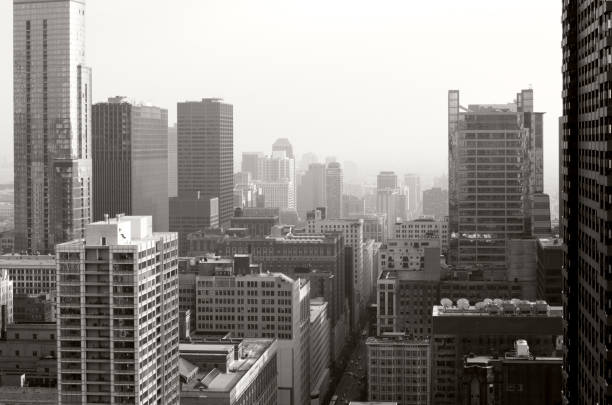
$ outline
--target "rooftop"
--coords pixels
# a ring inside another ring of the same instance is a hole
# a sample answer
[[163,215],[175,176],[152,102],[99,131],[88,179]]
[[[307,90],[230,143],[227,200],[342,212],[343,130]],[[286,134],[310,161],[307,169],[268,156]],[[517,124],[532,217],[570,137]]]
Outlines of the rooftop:
[[223,355],[234,351],[236,344],[216,343],[206,343],[184,344],[179,345],[180,356],[179,370],[182,377],[195,376],[182,385],[182,391],[195,391],[200,392],[204,391],[227,392],[231,391],[241,379],[275,342],[273,339],[244,339],[240,344],[242,355],[239,359],[234,359],[228,364],[228,368],[225,373],[217,368],[207,369],[201,369],[197,366],[183,357],[189,354],[218,354]]
[[493,299],[486,299],[470,306],[468,299],[459,299],[454,306],[451,300],[445,298],[441,300],[442,305],[437,305],[433,307],[432,317],[445,316],[526,316],[562,317],[562,307],[558,306],[549,306],[546,301],[537,301],[533,302],[515,299],[511,300]]
[[0,255],[0,268],[7,266],[26,266],[30,267],[32,266],[51,267],[55,268],[56,265],[55,256],[45,255],[28,255],[10,254]]
[[544,247],[555,247],[562,248],[563,243],[563,239],[559,238],[541,238],[537,241]]

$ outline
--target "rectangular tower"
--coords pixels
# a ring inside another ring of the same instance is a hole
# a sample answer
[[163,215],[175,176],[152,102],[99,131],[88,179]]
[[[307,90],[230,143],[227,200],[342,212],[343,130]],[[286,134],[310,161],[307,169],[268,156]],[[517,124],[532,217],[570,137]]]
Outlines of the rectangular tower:
[[52,252],[55,244],[83,236],[85,225],[90,222],[91,210],[91,137],[90,133],[91,107],[91,71],[85,64],[85,0],[13,0],[14,102],[14,170],[15,198],[15,247],[17,251]]
[[93,106],[92,128],[93,174],[93,221],[102,221],[107,213],[112,217],[122,213],[128,215],[152,215],[154,231],[167,231],[169,218],[168,198],[168,141],[167,110],[156,107],[134,104],[121,97],[109,98],[107,103],[98,103]]
[[459,90],[451,90],[448,95],[449,149],[449,204],[450,264],[456,266],[476,266],[503,270],[506,254],[506,240],[528,236],[531,232],[531,200],[534,194],[542,192],[542,113],[533,113],[533,90],[523,90],[512,104],[476,104],[462,107],[459,102]]
[[58,404],[115,403],[146,404],[156,403],[178,404],[179,375],[178,364],[178,242],[176,233],[152,233],[152,217],[122,216],[105,221],[93,223],[86,227],[85,238],[61,244],[56,247],[56,256],[58,263],[58,317],[57,326],[58,348]]
[[612,403],[612,279],[612,163],[612,43],[612,8],[610,2],[601,0],[567,0],[563,2],[562,31],[563,115],[560,120],[560,229],[564,244],[563,266],[564,352],[563,379],[564,403],[575,404],[591,403],[608,404]]

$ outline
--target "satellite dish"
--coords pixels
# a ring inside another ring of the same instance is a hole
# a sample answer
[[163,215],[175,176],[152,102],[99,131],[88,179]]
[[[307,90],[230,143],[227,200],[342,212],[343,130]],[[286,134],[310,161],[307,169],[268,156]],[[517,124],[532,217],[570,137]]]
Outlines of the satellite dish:
[[497,298],[493,300],[493,304],[497,306],[499,306],[504,302],[501,299]]
[[442,298],[440,302],[443,307],[446,308],[452,307],[452,302],[451,300],[447,298]]
[[478,302],[475,304],[475,308],[480,311],[484,309],[486,305],[484,302]]
[[489,305],[492,304],[493,301],[489,298],[485,298],[483,301],[483,302],[485,305]]
[[457,307],[460,309],[465,310],[469,309],[469,302],[468,300],[464,298],[461,298],[457,300]]

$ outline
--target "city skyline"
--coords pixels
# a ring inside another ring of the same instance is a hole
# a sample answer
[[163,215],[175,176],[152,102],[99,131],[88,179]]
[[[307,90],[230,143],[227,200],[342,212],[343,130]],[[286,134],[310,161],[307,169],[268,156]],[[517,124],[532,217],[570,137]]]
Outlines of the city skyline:
[[[279,138],[289,138],[298,157],[307,152],[315,152],[321,157],[337,154],[340,162],[356,160],[367,175],[374,175],[381,170],[393,170],[400,174],[415,172],[426,178],[446,172],[446,153],[435,153],[446,145],[446,123],[437,117],[445,111],[447,89],[461,88],[466,98],[475,102],[513,102],[502,95],[512,95],[515,88],[534,87],[537,111],[545,111],[545,187],[548,192],[556,190],[558,116],[561,112],[559,59],[560,12],[553,2],[519,2],[494,6],[484,2],[420,4],[417,8],[394,0],[381,7],[361,1],[348,3],[340,1],[330,6],[317,1],[306,5],[289,5],[273,1],[258,2],[258,7],[242,2],[235,4],[184,2],[184,7],[168,7],[156,2],[117,2],[111,1],[88,3],[87,59],[94,72],[94,103],[118,95],[146,101],[168,110],[170,126],[176,121],[176,102],[205,97],[221,97],[236,106],[235,156],[239,157],[243,151],[257,150]],[[11,65],[0,66],[0,92],[6,103],[0,103],[0,126],[10,128],[12,120],[9,104],[12,94]],[[0,41],[0,51],[9,54],[11,47],[11,3],[2,2],[0,12],[10,19]],[[480,38],[478,47],[467,44],[469,37],[481,34],[472,27],[477,23],[484,32],[489,29],[494,39]],[[127,49],[138,45],[131,39],[120,49],[114,45],[128,38],[147,38],[137,46],[142,57],[134,58]],[[401,147],[389,149],[374,143],[362,146],[350,140],[368,138],[380,140],[380,145],[393,143]],[[510,54],[521,55],[521,60],[537,59],[540,63],[498,63]],[[171,63],[154,63],[161,54],[166,59],[190,60],[189,67]],[[108,17],[124,29],[114,32],[103,28]],[[172,82],[159,88],[158,77],[173,77]],[[256,58],[257,63],[246,65],[237,61],[242,57]],[[523,29],[517,33],[512,17],[521,18]],[[0,134],[1,142],[11,141],[11,130]],[[199,51],[214,56],[215,63],[203,56],[192,56]],[[456,45],[449,40],[451,31],[454,37],[466,38]],[[420,43],[420,30],[426,35],[431,45]],[[438,20],[435,30],[422,22]],[[124,61],[121,65],[109,63],[111,57]],[[273,108],[275,120],[265,118]],[[315,32],[312,36],[305,36],[310,28]],[[200,16],[204,21],[196,22],[194,16]],[[358,125],[353,116],[362,117]],[[147,17],[133,19],[132,14]],[[251,40],[243,40],[247,31]],[[167,29],[157,30],[158,24]],[[472,12],[481,8],[482,14]]]

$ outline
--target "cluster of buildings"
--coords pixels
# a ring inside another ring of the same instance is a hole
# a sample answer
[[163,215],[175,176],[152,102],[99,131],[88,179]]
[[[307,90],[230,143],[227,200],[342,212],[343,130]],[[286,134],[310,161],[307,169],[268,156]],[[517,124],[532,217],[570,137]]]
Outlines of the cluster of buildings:
[[[610,160],[601,152],[607,126],[601,124],[607,115],[593,103],[578,109],[574,97],[595,79],[575,67],[584,55],[573,52],[580,44],[573,30],[564,31],[566,38],[564,113],[561,123],[561,236],[551,227],[550,198],[543,191],[543,113],[534,111],[533,90],[521,90],[513,103],[461,105],[457,89],[448,92],[449,175],[422,191],[419,175],[381,171],[373,187],[361,194],[345,181],[346,166],[329,157],[324,164],[312,157],[298,168],[292,145],[285,137],[274,142],[270,156],[259,152],[243,153],[240,172],[234,173],[232,105],[214,97],[177,103],[177,124],[168,127],[168,110],[118,97],[93,105],[91,69],[85,64],[85,0],[14,0],[15,166],[14,231],[0,234],[0,397],[3,401],[50,403],[319,405],[334,400],[332,384],[353,338],[365,332],[368,400],[401,404],[608,403],[612,397],[601,381],[609,381],[607,277],[612,273],[606,250],[610,237],[608,220]],[[563,22],[570,27],[581,12],[573,2],[566,2]],[[596,24],[579,26],[586,33]]]

